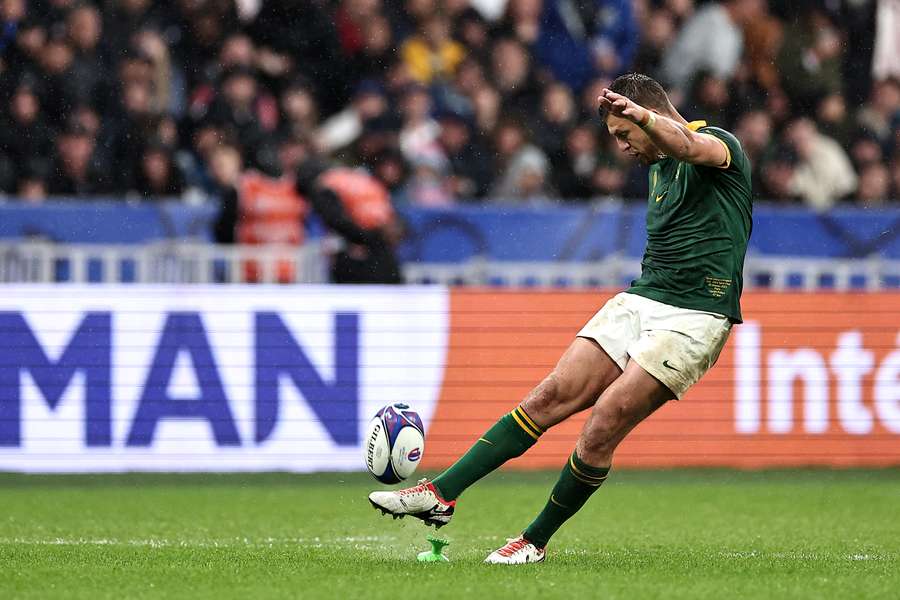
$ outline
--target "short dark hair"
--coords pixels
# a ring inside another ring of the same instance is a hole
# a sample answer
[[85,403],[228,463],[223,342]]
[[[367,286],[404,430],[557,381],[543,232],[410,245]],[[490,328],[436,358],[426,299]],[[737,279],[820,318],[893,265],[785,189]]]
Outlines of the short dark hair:
[[[671,104],[667,94],[662,85],[652,78],[646,75],[638,73],[629,73],[617,77],[610,85],[608,89],[624,96],[644,107],[650,109],[655,109],[660,112],[666,113],[670,112]],[[609,113],[601,108],[599,111],[601,119],[605,122]]]

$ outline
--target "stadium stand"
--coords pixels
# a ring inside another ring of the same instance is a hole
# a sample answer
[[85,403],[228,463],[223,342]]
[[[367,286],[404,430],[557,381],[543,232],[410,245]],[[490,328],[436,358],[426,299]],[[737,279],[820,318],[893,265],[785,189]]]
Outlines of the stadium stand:
[[468,0],[198,0],[158,3],[142,0],[79,1],[73,0],[3,1],[0,53],[4,123],[0,143],[0,191],[33,203],[47,196],[113,195],[124,199],[201,198],[218,192],[209,164],[211,149],[223,140],[239,147],[244,166],[275,175],[289,171],[305,154],[322,151],[341,163],[374,169],[393,159],[391,187],[397,204],[441,205],[490,199],[518,203],[541,196],[572,203],[602,196],[641,198],[646,186],[641,170],[622,162],[594,117],[596,92],[618,74],[634,69],[653,74],[669,85],[682,112],[737,131],[755,161],[759,197],[823,208],[846,199],[867,206],[884,204],[899,194],[898,146],[900,90],[896,60],[881,59],[873,81],[873,49],[891,42],[875,39],[877,2],[650,1]]
[[[146,0],[4,0],[0,5],[0,116],[0,193],[4,194],[2,237],[32,242],[4,244],[3,280],[241,281],[249,274],[236,265],[286,252],[208,245],[219,202],[232,202],[242,173],[289,177],[306,157],[319,155],[338,165],[366,168],[386,186],[407,224],[400,251],[409,281],[505,285],[618,285],[636,272],[645,169],[625,161],[595,116],[597,93],[618,74],[632,70],[650,73],[668,85],[682,113],[735,131],[753,162],[755,191],[760,204],[748,270],[750,282],[772,287],[896,287],[895,202],[900,192],[900,69],[881,2],[630,0],[183,0],[163,4]],[[307,239],[290,280],[319,281],[325,272],[320,264],[335,247],[312,215],[297,240]],[[161,249],[181,265],[174,273],[153,267]],[[84,266],[82,257],[100,254],[116,269]],[[547,243],[530,244],[537,231]]]

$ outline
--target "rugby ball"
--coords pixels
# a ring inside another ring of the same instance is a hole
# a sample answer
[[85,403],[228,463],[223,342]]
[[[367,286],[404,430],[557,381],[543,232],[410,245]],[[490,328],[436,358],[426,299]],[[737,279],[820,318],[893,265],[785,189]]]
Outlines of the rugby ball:
[[370,473],[379,481],[386,484],[393,484],[405,480],[415,472],[424,452],[424,428],[420,416],[406,404],[394,403],[381,408],[368,424],[364,438],[364,454],[366,466]]

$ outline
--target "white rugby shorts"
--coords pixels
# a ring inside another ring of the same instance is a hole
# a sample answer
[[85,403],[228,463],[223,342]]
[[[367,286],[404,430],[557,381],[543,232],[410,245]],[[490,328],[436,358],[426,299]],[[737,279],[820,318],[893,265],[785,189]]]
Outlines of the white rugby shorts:
[[577,336],[595,340],[623,371],[631,359],[666,386],[678,399],[714,365],[730,334],[732,322],[723,315],[698,310],[679,308],[638,295],[622,292],[613,297],[590,319]]

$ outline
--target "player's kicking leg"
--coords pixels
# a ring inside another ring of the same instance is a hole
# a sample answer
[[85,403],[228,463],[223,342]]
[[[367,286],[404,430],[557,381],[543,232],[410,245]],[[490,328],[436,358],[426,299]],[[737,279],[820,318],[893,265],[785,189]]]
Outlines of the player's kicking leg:
[[421,480],[417,486],[395,491],[380,491],[371,493],[368,498],[373,507],[396,517],[411,515],[437,527],[441,527],[449,522],[454,512],[456,500],[465,489],[509,460],[522,455],[535,444],[544,431],[580,411],[593,405],[602,392],[621,374],[621,369],[595,341],[577,337],[560,360],[553,372],[531,391],[522,403],[492,426],[456,463],[432,481]]
[[595,405],[583,429],[575,449],[564,467],[543,511],[520,536],[509,540],[507,544],[490,554],[485,562],[495,564],[522,564],[542,561],[545,557],[545,548],[550,538],[562,524],[579,510],[607,477],[615,448],[633,428],[674,396],[665,386],[647,372],[635,361],[630,361],[621,377],[605,390]]

